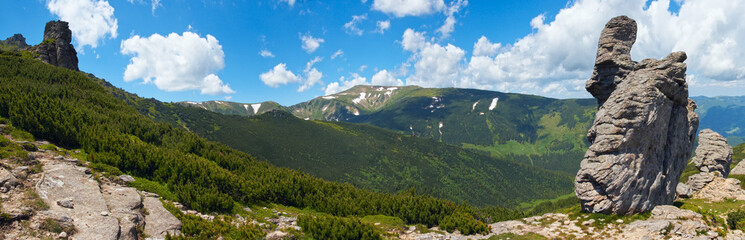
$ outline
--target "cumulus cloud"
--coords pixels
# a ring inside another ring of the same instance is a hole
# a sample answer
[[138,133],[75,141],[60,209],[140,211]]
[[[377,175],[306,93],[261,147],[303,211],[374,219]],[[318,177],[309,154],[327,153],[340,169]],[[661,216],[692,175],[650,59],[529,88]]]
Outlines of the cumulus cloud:
[[306,68],[304,70],[305,78],[303,79],[303,83],[297,90],[298,92],[302,92],[307,90],[316,84],[320,83],[323,76],[323,73],[319,71],[315,68],[313,66],[324,59],[320,57],[316,57],[311,60],[306,64]]
[[427,15],[442,11],[446,9],[446,6],[443,0],[374,0],[372,7],[372,9],[397,17],[414,16],[418,16]]
[[436,87],[465,87],[497,90],[511,92],[536,93],[557,97],[588,97],[583,84],[591,75],[599,36],[604,24],[613,16],[626,15],[636,19],[638,26],[637,40],[632,51],[632,58],[638,61],[644,58],[662,58],[674,51],[686,51],[689,57],[687,61],[689,74],[696,74],[696,83],[691,85],[692,94],[698,88],[718,86],[724,81],[738,91],[745,91],[745,85],[737,86],[745,77],[745,39],[745,15],[740,14],[745,8],[745,2],[718,0],[683,0],[677,13],[670,12],[670,0],[578,0],[571,3],[548,22],[546,16],[540,14],[530,21],[533,32],[512,43],[493,43],[483,36],[475,42],[470,59],[466,59],[461,48],[450,45],[441,45],[425,37],[426,33],[407,29],[401,39],[402,49],[413,52],[409,62],[413,68],[413,72],[407,79],[405,83]]
[[354,73],[348,78],[343,77],[345,76],[340,77],[339,81],[331,83],[327,86],[325,90],[325,94],[328,95],[334,94],[348,89],[353,87],[357,85],[369,85],[366,78],[359,75],[359,74]]
[[382,70],[375,74],[374,74],[371,80],[372,81],[372,85],[393,86],[401,86],[404,84],[402,80],[401,79],[397,79],[394,75],[386,70]]
[[61,20],[69,22],[69,26],[72,32],[72,36],[76,43],[79,49],[87,45],[92,48],[96,48],[101,40],[107,36],[112,39],[117,37],[118,22],[114,15],[114,9],[106,0],[51,0],[47,2],[47,7],[50,12],[60,17]]
[[340,49],[338,50],[334,53],[332,54],[330,58],[333,59],[331,60],[338,58],[336,57],[340,57],[343,56],[344,52]]
[[363,34],[363,30],[358,27],[358,24],[367,19],[367,14],[363,14],[365,15],[356,15],[352,16],[352,20],[351,21],[344,24],[344,29],[347,34],[360,36]]
[[302,42],[302,47],[307,53],[311,53],[317,50],[324,41],[324,39],[320,38],[315,38],[313,37],[309,34],[304,34],[306,35],[301,35],[300,38]]
[[377,21],[376,25],[377,27],[376,32],[383,34],[384,32],[390,28],[390,20],[386,20],[384,21]]
[[259,52],[259,55],[265,58],[274,58],[275,56],[271,51],[264,49]]
[[407,29],[403,35],[403,39],[401,43],[404,49],[413,53],[412,60],[415,61],[414,66],[414,73],[407,78],[407,85],[416,85],[426,87],[472,87],[467,85],[463,85],[460,80],[461,71],[465,55],[465,51],[453,45],[449,44],[443,46],[437,43],[429,42],[425,39],[425,33],[415,31],[411,29]]
[[285,84],[297,82],[301,79],[296,75],[287,69],[285,63],[278,63],[275,67],[271,69],[267,72],[260,74],[259,79],[266,85],[275,88]]
[[441,34],[441,38],[448,38],[455,28],[456,21],[455,14],[457,13],[468,4],[468,0],[453,0],[446,10],[445,13],[447,17],[443,25],[436,30]]
[[492,56],[496,54],[501,46],[501,44],[499,43],[491,43],[485,36],[481,36],[478,40],[474,45],[473,52],[473,56]]
[[292,71],[288,70],[285,63],[281,63],[264,73],[260,74],[259,78],[266,85],[274,88],[291,83],[301,83],[301,86],[296,90],[299,92],[305,91],[317,84],[322,83],[321,80],[324,74],[312,66],[324,59],[320,57],[316,57],[309,61],[303,71],[304,76],[294,74]]
[[181,35],[172,33],[167,36],[156,34],[143,38],[137,35],[121,42],[121,53],[125,55],[134,55],[127,66],[124,73],[124,80],[128,82],[138,79],[142,79],[144,83],[154,83],[159,89],[169,91],[200,90],[202,94],[208,94],[212,95],[233,93],[235,92],[214,73],[225,67],[223,50],[217,39],[210,35],[203,38],[193,32],[185,32]]

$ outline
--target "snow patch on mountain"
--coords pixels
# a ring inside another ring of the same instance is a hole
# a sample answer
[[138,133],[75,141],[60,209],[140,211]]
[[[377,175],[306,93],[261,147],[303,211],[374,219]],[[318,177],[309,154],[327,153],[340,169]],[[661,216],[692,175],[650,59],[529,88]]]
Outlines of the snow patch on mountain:
[[494,109],[497,105],[497,103],[499,99],[498,97],[496,98],[494,98],[491,103],[489,107],[489,109],[490,111]]
[[258,114],[259,110],[259,108],[260,108],[262,104],[260,103],[256,103],[258,104],[251,104],[251,106],[253,109],[254,110],[254,114]]
[[361,92],[359,97],[352,100],[355,104],[359,104],[361,101],[365,99],[367,94],[365,92]]

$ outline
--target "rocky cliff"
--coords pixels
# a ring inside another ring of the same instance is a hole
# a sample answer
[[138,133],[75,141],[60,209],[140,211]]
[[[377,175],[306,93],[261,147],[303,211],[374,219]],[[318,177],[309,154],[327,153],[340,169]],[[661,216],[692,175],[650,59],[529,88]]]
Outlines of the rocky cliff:
[[79,71],[77,53],[71,42],[72,33],[67,22],[61,21],[51,21],[46,24],[42,43],[31,48],[31,51],[38,54],[37,59],[49,64],[74,70]]
[[688,91],[685,79],[686,57],[685,52],[675,52],[660,60],[648,59],[638,62],[631,61],[630,52],[636,36],[636,22],[624,15],[610,20],[601,33],[593,76],[587,83],[586,88],[598,101],[600,105],[594,122],[586,137],[592,144],[587,151],[575,180],[575,191],[581,202],[583,212],[630,214],[650,211],[657,205],[672,204],[676,193],[676,185],[690,155],[694,138],[698,127],[698,116],[694,111],[696,104],[688,98]]

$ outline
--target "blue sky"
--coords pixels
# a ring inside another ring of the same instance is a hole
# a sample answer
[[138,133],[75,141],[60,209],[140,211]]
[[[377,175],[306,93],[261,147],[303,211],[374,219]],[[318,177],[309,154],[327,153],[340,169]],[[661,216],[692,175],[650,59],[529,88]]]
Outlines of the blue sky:
[[672,51],[685,50],[688,54],[690,95],[743,95],[745,89],[745,38],[745,3],[738,1],[700,0],[685,1],[605,0],[549,1],[386,0],[314,1],[292,0],[229,1],[109,0],[31,0],[6,2],[0,13],[0,37],[4,38],[16,33],[24,34],[29,44],[38,44],[42,40],[44,24],[49,20],[62,19],[70,22],[79,59],[80,69],[107,80],[116,86],[145,97],[168,101],[226,100],[251,103],[271,100],[290,105],[340,91],[357,84],[414,85],[429,87],[463,87],[532,94],[561,98],[591,97],[583,90],[584,82],[591,74],[598,37],[604,23],[613,16],[624,14],[637,20],[640,30],[632,55],[636,61],[649,57],[660,58]]

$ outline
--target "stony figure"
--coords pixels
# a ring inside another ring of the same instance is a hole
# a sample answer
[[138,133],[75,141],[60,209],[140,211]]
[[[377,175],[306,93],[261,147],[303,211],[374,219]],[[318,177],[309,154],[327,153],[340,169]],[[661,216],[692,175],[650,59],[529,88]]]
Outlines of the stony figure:
[[698,128],[698,116],[694,111],[697,105],[689,98],[686,80],[685,52],[675,52],[660,60],[646,59],[638,63],[631,60],[630,52],[636,36],[636,22],[624,15],[610,19],[601,33],[593,75],[586,85],[586,89],[598,100],[599,108],[594,122],[586,137],[592,144],[587,151],[575,180],[575,192],[581,202],[582,210],[586,212],[628,214],[651,211],[657,205],[672,204],[676,194],[677,183],[690,156],[695,135]]
[[49,64],[74,70],[79,71],[77,53],[71,42],[72,38],[72,33],[67,22],[61,21],[51,21],[46,24],[42,43],[33,47],[31,51],[37,53],[38,55],[37,59]]
[[726,138],[710,129],[705,129],[700,131],[699,135],[699,144],[695,151],[696,155],[692,160],[696,167],[702,172],[719,172],[723,178],[727,178],[730,172],[730,165],[732,161],[733,152],[732,148],[728,143]]

